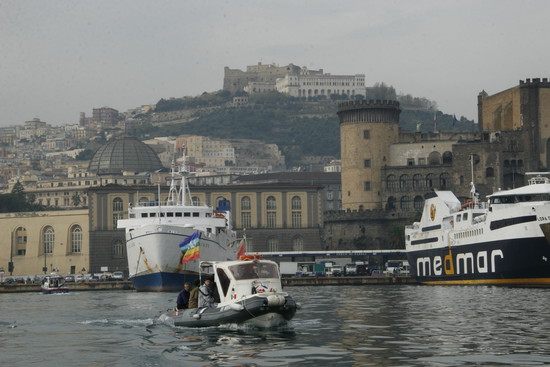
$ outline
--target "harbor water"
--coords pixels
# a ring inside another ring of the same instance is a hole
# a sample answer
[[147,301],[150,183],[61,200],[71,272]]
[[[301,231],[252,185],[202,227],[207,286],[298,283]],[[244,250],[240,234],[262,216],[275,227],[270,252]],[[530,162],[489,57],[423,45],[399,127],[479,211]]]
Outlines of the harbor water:
[[65,294],[43,295],[38,293],[0,294],[0,354],[3,365],[10,366],[476,366],[537,366],[550,364],[550,289],[494,287],[396,285],[392,286],[355,286],[289,287],[285,288],[303,307],[287,327],[270,330],[260,330],[234,325],[196,329],[174,327],[170,318],[163,317],[163,312],[175,305],[176,293],[140,293],[131,291],[75,292]]

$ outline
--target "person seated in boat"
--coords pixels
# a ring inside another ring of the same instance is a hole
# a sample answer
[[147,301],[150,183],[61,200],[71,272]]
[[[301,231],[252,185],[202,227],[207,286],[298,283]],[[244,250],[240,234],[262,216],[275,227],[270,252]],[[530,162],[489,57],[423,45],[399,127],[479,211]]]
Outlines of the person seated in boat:
[[183,289],[182,289],[178,295],[177,300],[177,310],[181,310],[189,308],[190,293],[191,285],[190,283],[186,282]]
[[254,264],[253,263],[249,263],[244,266],[243,267],[241,275],[241,279],[257,279],[258,277],[258,275],[256,271],[257,270]]
[[215,305],[214,297],[213,296],[213,292],[210,286],[212,282],[211,278],[207,278],[204,282],[204,284],[200,287],[198,297],[198,307],[201,308],[210,307],[214,307]]
[[197,277],[194,282],[194,287],[190,292],[190,294],[188,308],[192,309],[193,308],[198,308],[198,298],[200,286],[200,281]]

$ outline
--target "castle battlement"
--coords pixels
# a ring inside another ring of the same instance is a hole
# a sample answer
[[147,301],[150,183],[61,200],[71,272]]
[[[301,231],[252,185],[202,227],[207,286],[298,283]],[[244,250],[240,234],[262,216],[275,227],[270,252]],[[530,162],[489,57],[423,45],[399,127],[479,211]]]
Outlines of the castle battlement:
[[355,100],[343,102],[338,105],[338,111],[350,110],[366,108],[399,108],[400,105],[398,101],[392,100]]
[[550,87],[550,83],[548,78],[528,78],[524,80],[526,81],[520,80],[519,83],[520,87],[535,86]]

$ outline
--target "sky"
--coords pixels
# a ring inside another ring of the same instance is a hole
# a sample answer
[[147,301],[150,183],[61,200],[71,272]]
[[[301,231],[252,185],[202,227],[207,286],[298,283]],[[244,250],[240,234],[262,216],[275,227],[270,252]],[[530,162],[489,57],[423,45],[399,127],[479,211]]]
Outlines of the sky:
[[80,111],[91,117],[93,108],[108,106],[123,112],[142,105],[153,104],[162,98],[194,96],[223,89],[224,66],[243,70],[258,63],[284,65],[291,63],[337,75],[365,74],[367,87],[382,82],[393,86],[397,92],[435,100],[441,111],[477,121],[477,96],[483,89],[490,95],[515,86],[526,78],[549,77],[550,0],[417,0],[413,1],[369,0],[254,0],[201,1],[179,0],[0,0],[0,126],[22,125],[26,121],[38,118],[53,125],[78,123]]

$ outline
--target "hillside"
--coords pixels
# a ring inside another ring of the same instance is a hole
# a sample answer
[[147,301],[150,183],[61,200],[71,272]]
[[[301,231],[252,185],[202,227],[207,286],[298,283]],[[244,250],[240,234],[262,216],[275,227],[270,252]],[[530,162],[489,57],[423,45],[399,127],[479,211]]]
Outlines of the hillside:
[[[250,96],[248,105],[237,107],[230,106],[232,96],[225,91],[215,94],[208,94],[192,99],[160,100],[154,115],[141,116],[143,120],[150,121],[133,129],[133,134],[141,138],[157,136],[192,134],[223,138],[237,138],[256,139],[264,142],[277,144],[285,155],[288,166],[298,166],[305,156],[327,156],[338,158],[340,149],[339,122],[336,114],[339,101],[303,101],[278,94],[257,96]],[[401,110],[400,129],[414,131],[420,122],[422,131],[434,130],[433,112],[426,110],[416,110],[408,107]],[[453,116],[437,112],[437,129],[444,131],[471,131],[474,127],[474,122],[463,118],[453,123]]]

